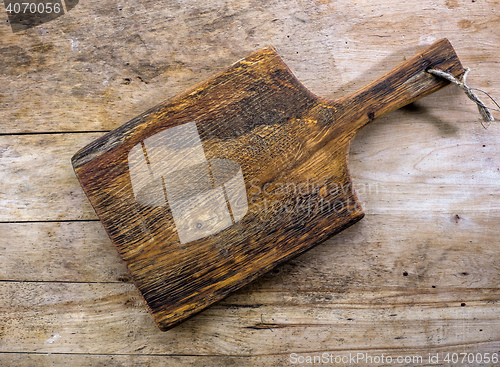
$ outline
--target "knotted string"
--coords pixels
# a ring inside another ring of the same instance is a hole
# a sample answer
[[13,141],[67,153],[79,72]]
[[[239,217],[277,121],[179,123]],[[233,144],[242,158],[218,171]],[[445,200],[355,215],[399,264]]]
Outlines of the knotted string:
[[[486,129],[494,119],[489,110],[500,111],[500,107],[498,103],[486,92],[482,90],[475,88],[471,88],[466,85],[466,77],[470,70],[469,68],[465,68],[465,73],[461,76],[460,80],[456,78],[451,74],[438,69],[428,69],[427,72],[434,75],[445,79],[453,83],[462,89],[471,100],[476,103],[479,111],[484,120],[481,123],[484,128]],[[499,109],[488,108],[477,96],[473,91],[479,91],[487,95]],[[487,123],[485,126],[485,122]]]

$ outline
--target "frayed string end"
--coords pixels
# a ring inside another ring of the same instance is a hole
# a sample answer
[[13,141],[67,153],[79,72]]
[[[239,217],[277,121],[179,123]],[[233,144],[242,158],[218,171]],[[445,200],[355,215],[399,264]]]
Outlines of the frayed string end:
[[[487,93],[479,89],[475,88],[471,88],[466,85],[466,77],[470,70],[469,68],[465,68],[465,72],[460,79],[455,78],[452,74],[443,71],[438,69],[428,69],[427,72],[431,74],[445,79],[453,83],[462,89],[471,100],[475,102],[481,115],[483,119],[482,124],[484,128],[488,127],[490,123],[495,120],[491,114],[490,110],[500,111],[500,107],[498,103]],[[495,104],[499,109],[495,109],[489,108],[481,101],[473,91],[479,91],[486,94]]]

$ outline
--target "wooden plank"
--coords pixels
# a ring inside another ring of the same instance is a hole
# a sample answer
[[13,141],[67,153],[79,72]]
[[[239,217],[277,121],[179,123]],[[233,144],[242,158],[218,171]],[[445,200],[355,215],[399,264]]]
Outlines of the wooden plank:
[[[348,0],[311,2],[303,0],[284,5],[278,2],[254,3],[245,0],[237,3],[225,0],[205,4],[188,2],[159,4],[150,0],[135,6],[104,1],[90,0],[83,6],[77,6],[62,18],[14,35],[6,22],[0,23],[1,49],[2,56],[0,82],[3,87],[0,99],[0,119],[4,133],[60,131],[108,131],[122,124],[147,109],[224,69],[233,62],[268,44],[274,45],[297,76],[311,91],[325,97],[342,95],[359,87],[414,53],[417,45],[424,45],[443,37],[449,37],[465,64],[475,68],[470,80],[473,85],[497,95],[500,89],[489,76],[499,74],[497,19],[494,14],[495,0],[483,1],[479,7],[478,3],[449,1],[438,4],[429,0],[416,3],[412,1],[362,1],[353,6]],[[444,26],[435,19],[449,19]],[[439,109],[440,101],[433,101],[433,106]],[[140,34],[123,30],[140,30]],[[456,117],[460,111],[449,111]]]
[[185,356],[151,355],[100,355],[52,353],[0,353],[0,362],[7,366],[26,367],[30,367],[34,366],[41,367],[69,365],[73,367],[103,366],[110,367],[181,367],[190,366],[195,367],[218,366],[224,366],[233,367],[237,366],[246,367],[266,367],[270,365],[277,366],[281,365],[287,358],[272,355],[251,357],[227,356]]
[[81,220],[96,219],[96,215],[81,188],[71,167],[70,158],[77,148],[93,140],[103,134],[51,134],[42,135],[0,136],[0,175],[2,179],[0,183],[0,221]]
[[[251,289],[277,291],[310,290],[313,285],[317,288],[337,289],[340,293],[345,288],[365,286],[378,287],[387,285],[399,287],[444,287],[497,288],[500,282],[499,247],[491,239],[496,237],[499,212],[488,215],[480,213],[459,216],[449,213],[412,216],[410,221],[406,216],[386,215],[367,215],[362,221],[306,253],[277,268],[252,284]],[[0,223],[0,259],[0,280],[19,281],[73,282],[121,282],[129,280],[125,268],[99,222],[82,222],[54,223]]]
[[100,222],[96,221],[87,222],[48,222],[26,223],[0,223],[0,232],[3,236],[0,240],[0,253],[1,259],[0,280],[87,282],[117,282],[130,281],[125,266],[121,261],[115,248],[109,240]]
[[[307,353],[312,351],[389,350],[404,352],[445,348],[451,351],[474,351],[491,352],[498,351],[500,328],[498,317],[500,295],[497,289],[393,287],[363,288],[351,288],[342,293],[333,291],[253,292],[250,297],[242,293],[230,297],[166,333],[160,333],[131,284],[105,284],[2,282],[0,288],[1,352],[120,354],[233,355],[245,356],[274,354]],[[457,290],[461,295],[461,303],[456,301]]]
[[[453,353],[457,353],[456,357],[460,360],[468,357],[474,360],[476,356],[459,354],[467,352],[450,352],[454,348],[438,347],[431,352],[426,349],[420,349],[414,348],[408,351],[373,349],[368,351],[354,350],[347,352],[335,350],[331,351],[321,351],[310,353],[298,353],[292,352],[288,354],[252,356],[181,356],[159,355],[101,355],[50,353],[43,354],[33,353],[0,353],[0,360],[9,366],[14,365],[18,367],[71,365],[77,367],[84,367],[97,365],[126,367],[187,366],[244,366],[257,367],[298,365],[303,366],[312,364],[313,358],[317,358],[316,364],[321,363],[327,365],[343,364],[342,360],[347,363],[354,363],[358,366],[372,366],[377,359],[385,361],[375,365],[380,366],[400,366],[417,365],[423,367],[437,366],[437,360],[444,364],[446,357],[453,358]],[[489,352],[490,363],[482,362],[474,363],[474,366],[492,367],[491,358],[494,352]],[[482,352],[483,357],[488,352]],[[327,364],[330,360],[334,363]],[[307,362],[305,358],[311,358]]]
[[[311,353],[294,353],[278,355],[248,356],[241,357],[235,356],[177,356],[155,355],[96,355],[53,353],[40,354],[34,353],[0,353],[0,358],[6,365],[19,367],[71,365],[77,367],[99,366],[118,367],[161,367],[166,366],[170,367],[185,366],[201,367],[212,366],[226,366],[233,367],[238,366],[251,367],[286,366],[294,365],[303,366],[311,365],[313,358],[317,358],[316,364],[321,363],[329,366],[337,364],[342,365],[342,360],[348,363],[354,363],[358,366],[365,366],[374,365],[377,357],[385,362],[375,364],[379,366],[402,366],[417,365],[421,367],[431,367],[437,365],[436,358],[443,363],[447,355],[451,358],[453,352],[449,352],[450,348],[449,347],[434,348],[432,354],[426,349],[412,349],[405,352],[399,351],[370,349],[369,351],[322,351]],[[492,367],[491,362],[474,363],[474,366]],[[464,356],[459,354],[455,356],[461,361]],[[311,359],[306,363],[306,357]],[[490,362],[492,353],[489,354]],[[470,358],[470,354],[465,356]]]
[[[499,193],[500,171],[499,132],[492,128],[485,131],[478,122],[437,121],[431,124],[423,121],[422,112],[398,111],[365,128],[354,141],[351,148],[350,169],[358,195],[367,213],[407,213],[413,211],[469,212],[499,210],[499,203],[495,198]],[[4,178],[0,183],[0,221],[88,220],[97,218],[71,169],[70,158],[76,150],[102,135],[97,133],[87,134],[61,134],[9,136],[0,136],[0,175]]]

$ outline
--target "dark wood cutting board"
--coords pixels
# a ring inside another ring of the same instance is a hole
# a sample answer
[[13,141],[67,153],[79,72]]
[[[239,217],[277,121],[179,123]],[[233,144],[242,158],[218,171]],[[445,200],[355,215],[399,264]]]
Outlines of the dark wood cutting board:
[[448,40],[441,40],[359,91],[337,100],[326,100],[313,95],[296,79],[272,47],[264,48],[237,62],[225,71],[135,118],[80,150],[71,160],[83,188],[161,330],[166,330],[285,261],[353,224],[363,217],[363,212],[352,186],[348,168],[349,143],[363,126],[381,116],[446,86],[448,82],[426,73],[427,68],[438,68],[458,76],[464,71]]

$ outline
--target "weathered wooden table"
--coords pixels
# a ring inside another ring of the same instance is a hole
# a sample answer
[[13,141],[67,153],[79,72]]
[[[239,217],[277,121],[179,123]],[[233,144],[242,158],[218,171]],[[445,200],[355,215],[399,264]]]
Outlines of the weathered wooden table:
[[272,272],[165,334],[157,329],[71,170],[70,157],[84,145],[165,99],[218,72],[240,58],[268,44],[274,45],[293,72],[312,92],[325,97],[337,97],[357,89],[438,38],[449,37],[464,65],[473,68],[468,82],[500,98],[500,4],[496,1],[331,1],[327,0],[287,2],[255,1],[222,2],[154,1],[133,2],[88,0],[54,21],[17,33],[11,32],[3,5],[0,9],[0,302],[0,366],[94,365],[133,366],[239,365],[244,366],[305,365],[315,358],[325,365],[341,365],[355,355],[360,365],[433,365],[436,354],[440,365],[454,364],[451,358],[468,358],[470,365],[500,365],[491,358],[500,351],[500,130],[495,122],[486,130],[481,126],[476,108],[459,89],[450,87],[371,124],[357,137],[351,149],[350,167],[357,191],[367,213],[361,222]]

